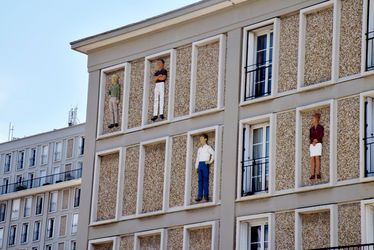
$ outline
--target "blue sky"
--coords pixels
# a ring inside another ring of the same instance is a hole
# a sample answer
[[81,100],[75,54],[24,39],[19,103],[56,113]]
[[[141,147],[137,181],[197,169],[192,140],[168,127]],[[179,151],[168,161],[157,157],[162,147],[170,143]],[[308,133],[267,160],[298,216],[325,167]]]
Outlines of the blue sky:
[[71,0],[57,1],[38,0],[26,1],[3,0],[0,4],[0,127],[0,142],[7,141],[9,121],[14,124],[14,137],[21,137],[65,127],[67,123],[68,110],[74,106],[78,106],[78,118],[81,122],[85,122],[85,116],[87,96],[87,84],[88,78],[86,66],[86,56],[70,49],[69,42],[102,32],[172,10],[198,1],[196,0],[167,0],[157,2],[142,0],[109,0],[103,1],[85,0],[75,1]]

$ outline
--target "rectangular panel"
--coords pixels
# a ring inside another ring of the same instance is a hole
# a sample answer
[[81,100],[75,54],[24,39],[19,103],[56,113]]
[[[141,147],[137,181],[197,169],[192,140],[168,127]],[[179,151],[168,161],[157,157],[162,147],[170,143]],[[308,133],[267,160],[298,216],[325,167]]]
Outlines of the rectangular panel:
[[139,237],[140,248],[141,250],[152,249],[160,249],[161,241],[161,235],[159,234],[155,234],[157,235],[145,236]]
[[127,124],[128,122],[128,128],[133,128],[141,126],[142,118],[143,88],[144,82],[144,58],[131,62],[130,90],[129,97],[128,119]]
[[338,245],[342,246],[347,245],[354,245],[361,244],[361,212],[360,203],[354,203],[338,205]]
[[324,212],[319,212],[307,214],[301,214],[302,228],[302,243],[303,249],[309,249],[329,247],[330,245],[330,211],[322,211]]
[[196,229],[190,229],[189,232],[189,249],[211,249],[212,239],[212,228],[210,227],[206,228]]
[[124,182],[123,203],[123,212],[122,210],[123,215],[132,215],[136,213],[137,191],[138,170],[139,166],[139,145],[137,146],[129,147],[126,149],[125,172]]
[[167,245],[167,249],[170,250],[176,250],[183,249],[183,228],[182,227],[178,228],[168,229]]
[[276,213],[275,216],[275,245],[276,249],[281,250],[295,249],[295,214],[292,210],[292,212],[286,212]]

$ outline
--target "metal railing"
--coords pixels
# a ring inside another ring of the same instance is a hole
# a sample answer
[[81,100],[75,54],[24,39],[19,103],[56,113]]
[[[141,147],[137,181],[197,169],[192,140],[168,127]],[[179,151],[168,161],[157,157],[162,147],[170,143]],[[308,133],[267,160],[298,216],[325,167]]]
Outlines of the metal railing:
[[372,136],[366,137],[364,138],[365,150],[365,177],[374,176],[374,136],[370,135]]
[[343,246],[339,246],[333,247],[321,248],[313,249],[316,250],[374,250],[374,243],[370,243],[366,244],[351,245]]
[[55,174],[43,176],[36,178],[19,181],[15,183],[11,183],[7,185],[1,185],[0,188],[1,194],[11,193],[27,189],[35,188],[61,182],[68,181],[81,178],[82,174],[82,170],[81,168],[79,169],[71,170],[66,172]]
[[[266,169],[269,162],[269,157],[265,157],[261,158],[253,159],[242,161],[242,187],[241,192],[243,196],[253,195],[255,193],[268,191],[268,182],[267,184],[268,173],[266,173]],[[263,182],[265,178],[265,184]],[[264,175],[266,175],[264,179]]]
[[266,96],[271,94],[272,74],[272,61],[268,61],[263,64],[258,64],[248,65],[244,67],[245,73],[245,83],[244,87],[245,87],[244,91],[245,95],[244,97],[245,101],[260,97]]
[[366,71],[369,71],[374,69],[374,31],[370,31],[366,33],[366,61],[365,68],[366,66]]

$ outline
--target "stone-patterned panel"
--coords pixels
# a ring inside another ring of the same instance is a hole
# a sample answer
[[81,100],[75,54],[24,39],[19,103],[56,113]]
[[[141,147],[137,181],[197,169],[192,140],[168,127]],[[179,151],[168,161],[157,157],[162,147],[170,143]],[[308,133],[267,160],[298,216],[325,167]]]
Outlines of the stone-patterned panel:
[[120,240],[120,250],[132,250],[134,246],[134,236],[132,235],[125,235],[127,236],[122,236]]
[[99,184],[97,198],[97,221],[107,220],[115,218],[116,210],[117,181],[118,177],[119,153],[113,153],[101,157],[100,168]]
[[278,92],[283,92],[295,89],[297,88],[297,78],[298,56],[299,17],[299,13],[293,15],[281,17],[280,22],[280,30],[279,53],[279,64],[278,87]]
[[59,232],[59,236],[64,236],[66,234],[67,216],[61,216],[60,219]]
[[161,241],[161,235],[159,234],[155,234],[157,235],[145,236],[139,237],[139,240],[140,250],[155,250],[160,249]]
[[94,244],[93,247],[94,250],[112,250],[113,248],[113,242],[107,242],[109,243]]
[[144,58],[142,58],[131,62],[130,87],[129,96],[128,119],[128,128],[135,128],[141,126],[142,118],[143,91],[144,77]]
[[338,100],[337,117],[337,177],[339,181],[351,179],[355,178],[359,178],[359,168],[360,154],[359,150],[360,138],[360,99],[358,95],[354,97],[346,98],[347,99]]
[[[192,156],[191,169],[192,167],[191,176],[191,195],[190,204],[196,204],[195,198],[197,197],[198,191],[198,175],[195,166],[198,148],[199,148],[199,141],[200,135],[194,135],[193,138],[192,152]],[[211,202],[213,195],[213,183],[215,174],[214,171],[214,166],[215,162],[209,166],[209,197]],[[215,145],[215,131],[210,131],[212,132],[206,133],[208,136],[208,143],[216,152]]]
[[191,69],[191,63],[192,45],[181,47],[176,49],[176,74],[175,85],[174,108],[174,116],[177,117],[184,116],[189,114],[190,96],[190,91]]
[[211,249],[212,237],[212,230],[211,226],[206,228],[194,229],[190,229],[189,232],[189,249],[194,250],[209,250]]
[[74,139],[68,139],[67,142],[67,147],[66,158],[72,158],[73,154],[73,151]]
[[275,248],[278,250],[282,250],[295,249],[294,245],[295,245],[294,241],[295,237],[294,233],[295,231],[295,214],[292,210],[292,212],[286,212],[276,213],[275,216]]
[[170,250],[178,250],[183,248],[183,228],[181,227],[177,228],[168,229],[167,245],[167,249]]
[[143,190],[143,201],[142,212],[145,213],[150,212],[157,211],[162,209],[163,199],[164,170],[165,164],[165,158],[166,142],[160,142],[160,143],[149,145],[144,146],[145,155],[144,160],[144,167]]
[[[309,186],[317,184],[327,183],[329,182],[330,154],[330,105],[322,107],[301,112],[302,128],[301,152],[302,156],[302,160],[301,164],[302,170],[301,172],[302,176],[302,186]],[[311,121],[314,113],[316,112],[321,114],[320,124],[324,127],[324,134],[322,146],[321,167],[321,179],[309,180],[310,174],[310,156],[309,149],[310,145],[309,134],[309,130],[312,125]]]
[[[107,72],[103,75],[105,75],[104,80],[105,87],[104,88],[105,93],[104,104],[103,128],[103,134],[105,134],[119,131],[121,130],[122,122],[123,93],[124,85],[123,87],[124,77],[124,68],[122,68],[111,72]],[[118,127],[108,128],[108,125],[112,123],[112,116],[110,112],[110,105],[109,101],[110,99],[109,92],[111,85],[112,84],[111,79],[114,74],[118,75],[119,79],[118,82],[120,85],[120,99],[118,105],[117,103],[118,113],[118,122],[119,126]]]
[[358,203],[354,203],[338,205],[338,246],[352,245],[361,244],[361,218],[360,203],[356,202]]
[[194,112],[197,112],[217,108],[218,88],[218,82],[219,60],[219,49],[220,43],[217,41],[206,45],[200,46],[197,49],[196,81],[195,100],[195,108]]
[[187,135],[179,135],[181,136],[176,136],[172,138],[172,147],[171,170],[170,179],[169,202],[169,207],[183,206],[184,202],[184,197],[185,175],[186,160],[187,146]]
[[330,245],[330,211],[325,211],[321,212],[307,214],[301,214],[302,226],[302,239],[303,249],[309,249],[329,247]]
[[333,8],[331,7],[306,15],[306,23],[305,46],[304,86],[307,86],[331,80],[332,56],[333,25]]
[[360,73],[361,69],[361,56],[362,22],[362,9],[363,5],[362,0],[342,0],[341,3],[340,35],[339,67],[339,77],[343,77],[355,74]]
[[[150,70],[148,78],[149,82],[148,97],[148,107],[147,120],[147,124],[152,123],[153,112],[154,100],[154,92],[156,83],[152,83],[152,78],[154,74],[157,70],[156,64],[157,60],[152,60],[150,63]],[[165,56],[158,59],[163,59],[165,62],[164,66],[167,71],[167,78],[164,84],[164,107],[163,112],[165,120],[166,119],[168,119],[168,104],[170,77],[170,56]]]
[[277,190],[284,190],[294,188],[295,180],[295,141],[294,137],[295,133],[296,110],[291,110],[293,111],[289,111],[277,114],[276,142],[276,162],[275,181],[276,179],[275,188]]
[[136,213],[137,191],[138,172],[139,162],[139,145],[133,146],[126,148],[125,170],[124,185],[123,200],[123,204],[122,215],[132,215]]

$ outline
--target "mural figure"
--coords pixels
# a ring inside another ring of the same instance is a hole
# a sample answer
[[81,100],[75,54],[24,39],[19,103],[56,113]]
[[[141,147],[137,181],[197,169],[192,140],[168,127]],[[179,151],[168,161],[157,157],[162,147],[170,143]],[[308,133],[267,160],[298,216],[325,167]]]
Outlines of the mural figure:
[[119,83],[119,77],[116,73],[111,76],[111,85],[108,92],[109,98],[109,107],[111,118],[111,122],[108,126],[109,129],[119,126],[118,121],[118,105],[120,102],[121,87]]
[[324,127],[320,124],[320,120],[321,114],[317,113],[315,113],[312,117],[312,126],[310,129],[310,159],[311,165],[310,174],[311,172],[310,180],[317,178],[317,179],[321,179],[321,172],[320,174],[321,165],[322,145],[324,133]]
[[164,88],[165,82],[167,78],[167,71],[164,67],[165,63],[163,59],[158,59],[156,62],[156,66],[157,70],[154,74],[152,79],[152,83],[155,84],[154,93],[154,103],[153,116],[151,120],[154,122],[158,119],[158,115],[162,121],[164,118]]
[[198,196],[194,201],[199,202],[204,198],[205,201],[209,201],[209,165],[213,163],[214,162],[215,152],[212,147],[207,144],[208,140],[208,134],[204,134],[200,136],[199,141],[199,146],[197,154],[195,167],[198,175]]

